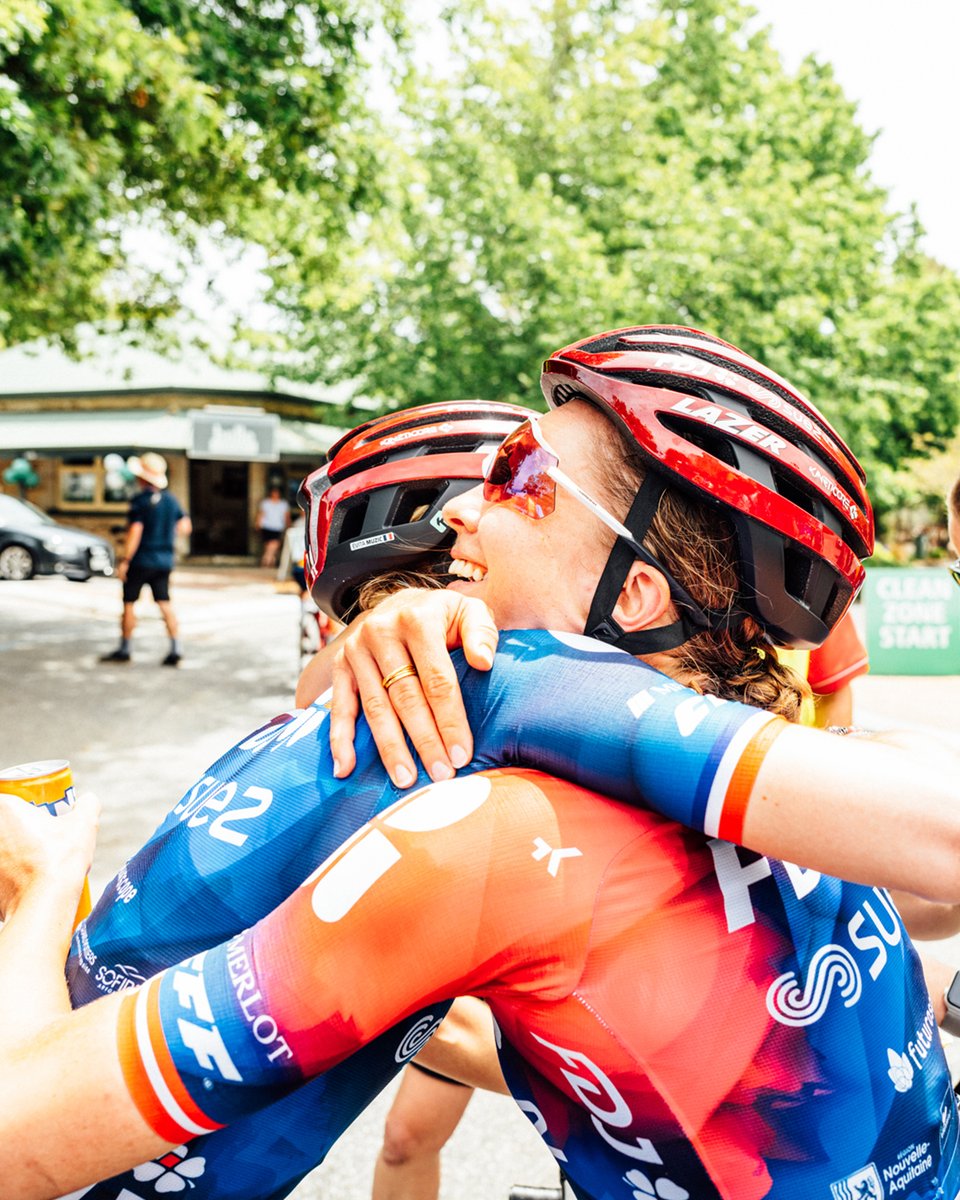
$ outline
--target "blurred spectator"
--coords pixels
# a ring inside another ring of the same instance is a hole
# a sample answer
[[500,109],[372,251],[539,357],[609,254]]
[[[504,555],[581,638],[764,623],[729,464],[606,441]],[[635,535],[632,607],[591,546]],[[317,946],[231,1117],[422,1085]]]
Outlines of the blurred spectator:
[[130,644],[136,622],[134,606],[145,584],[149,586],[161,613],[170,641],[168,654],[162,661],[163,666],[177,666],[181,660],[177,619],[170,601],[169,582],[174,563],[174,547],[176,534],[189,535],[192,529],[190,518],[173,495],[167,491],[167,462],[161,455],[149,451],[141,457],[132,457],[126,466],[140,483],[140,490],[130,503],[127,532],[123,555],[117,562],[117,575],[123,585],[123,605],[121,619],[121,639],[118,648],[100,658],[102,663],[125,663],[131,660]]
[[290,523],[290,505],[283,497],[283,491],[280,484],[276,483],[270,486],[268,495],[260,501],[256,521],[256,529],[261,533],[262,547],[261,566],[271,568],[277,565],[281,542]]

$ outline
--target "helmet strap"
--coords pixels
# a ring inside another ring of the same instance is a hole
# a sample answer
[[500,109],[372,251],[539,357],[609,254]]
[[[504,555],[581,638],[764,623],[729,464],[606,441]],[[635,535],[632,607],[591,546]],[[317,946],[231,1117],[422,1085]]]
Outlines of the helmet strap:
[[[602,572],[593,597],[584,630],[585,635],[622,649],[632,654],[652,653],[675,648],[715,622],[670,575],[652,554],[643,560],[663,574],[669,584],[671,593],[680,615],[676,621],[665,626],[631,632],[625,632],[613,617],[613,612],[630,569],[638,557],[636,550],[621,538],[617,538]],[[666,480],[652,471],[648,471],[624,521],[638,543],[642,543],[657,510],[660,498],[667,486]]]

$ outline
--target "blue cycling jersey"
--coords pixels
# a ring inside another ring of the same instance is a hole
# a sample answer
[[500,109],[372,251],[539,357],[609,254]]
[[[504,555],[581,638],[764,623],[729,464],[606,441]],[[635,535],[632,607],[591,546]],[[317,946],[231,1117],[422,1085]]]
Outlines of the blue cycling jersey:
[[[84,1003],[100,994],[133,986],[171,964],[239,933],[276,907],[339,843],[400,795],[382,770],[366,725],[359,725],[356,771],[346,780],[333,779],[323,701],[302,712],[278,718],[230,750],[187,792],[143,849],[126,864],[73,940],[67,974],[74,1003]],[[753,709],[693,693],[629,656],[584,639],[537,632],[503,634],[493,671],[480,675],[456,660],[477,750],[469,769],[522,762],[652,808],[708,834],[736,837],[752,775],[744,767],[783,723]],[[90,1200],[147,1196],[154,1181],[184,1177],[197,1197],[279,1200],[319,1161],[342,1130],[413,1053],[446,1010],[442,996],[339,1065],[258,1112],[173,1154],[87,1191]]]

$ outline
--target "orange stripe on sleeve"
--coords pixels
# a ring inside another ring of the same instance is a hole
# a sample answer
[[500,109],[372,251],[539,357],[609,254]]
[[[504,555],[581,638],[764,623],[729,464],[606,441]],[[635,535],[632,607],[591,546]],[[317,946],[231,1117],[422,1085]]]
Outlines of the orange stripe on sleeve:
[[[147,999],[147,1020],[150,1039],[159,1073],[171,1096],[184,1115],[204,1131],[211,1131],[224,1127],[205,1114],[196,1104],[183,1084],[167,1045],[163,1031],[159,1008],[160,989],[158,984],[151,987]],[[196,1135],[197,1130],[188,1128],[180,1136],[180,1140]]]
[[121,1067],[126,1085],[133,1101],[147,1125],[159,1136],[170,1143],[177,1144],[185,1140],[185,1132],[169,1116],[155,1093],[141,1055],[136,1032],[136,1018],[137,992],[131,992],[124,998],[118,1017],[118,1050]]
[[740,844],[743,839],[743,829],[748,804],[760,766],[773,742],[786,726],[787,722],[781,718],[774,718],[763,725],[754,736],[740,758],[730,780],[719,821],[718,836],[721,840]]

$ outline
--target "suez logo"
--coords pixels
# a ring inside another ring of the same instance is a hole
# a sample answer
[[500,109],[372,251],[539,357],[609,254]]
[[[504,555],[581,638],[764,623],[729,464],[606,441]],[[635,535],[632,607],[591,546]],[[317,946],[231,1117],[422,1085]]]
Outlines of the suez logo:
[[[606,1073],[584,1053],[552,1043],[531,1031],[532,1038],[550,1053],[550,1062],[555,1055],[560,1061],[559,1072],[584,1108],[589,1112],[592,1125],[603,1140],[616,1151],[637,1162],[657,1167],[664,1167],[664,1162],[652,1140],[640,1136],[627,1141],[617,1136],[617,1132],[634,1124],[634,1117],[629,1104]],[[653,1182],[646,1173],[636,1168],[632,1168],[623,1175],[623,1182],[633,1189],[633,1195],[645,1200],[649,1197],[661,1200],[687,1200],[689,1193],[664,1175]],[[560,1148],[550,1145],[548,1124],[541,1110],[530,1101],[518,1100],[518,1105],[527,1115],[551,1152],[560,1164],[567,1161],[567,1156]]]
[[[249,836],[239,826],[264,814],[273,802],[274,793],[268,788],[253,784],[239,792],[239,797],[252,803],[226,811],[238,795],[239,783],[235,780],[222,780],[213,775],[206,775],[190,789],[172,811],[181,823],[185,821],[190,828],[206,827],[210,836],[236,847],[243,846]],[[286,749],[314,733],[328,718],[329,691],[309,708],[273,721],[240,744],[236,749],[247,751]]]
[[[835,990],[846,1008],[854,1006],[862,994],[863,980],[861,966],[865,966],[871,979],[876,980],[889,961],[888,948],[901,944],[903,932],[899,917],[887,894],[875,886],[847,923],[847,932],[852,948],[833,943],[820,947],[810,958],[803,981],[794,971],[785,972],[771,983],[766,1000],[768,1012],[776,1021],[787,1026],[802,1027],[818,1022],[825,1015]],[[759,857],[743,865],[737,846],[712,838],[708,843],[713,857],[715,874],[723,899],[728,931],[733,932],[753,924],[756,919],[749,889],[772,875],[773,869],[767,857]],[[821,873],[784,862],[780,863],[799,901],[810,895],[821,881]]]

